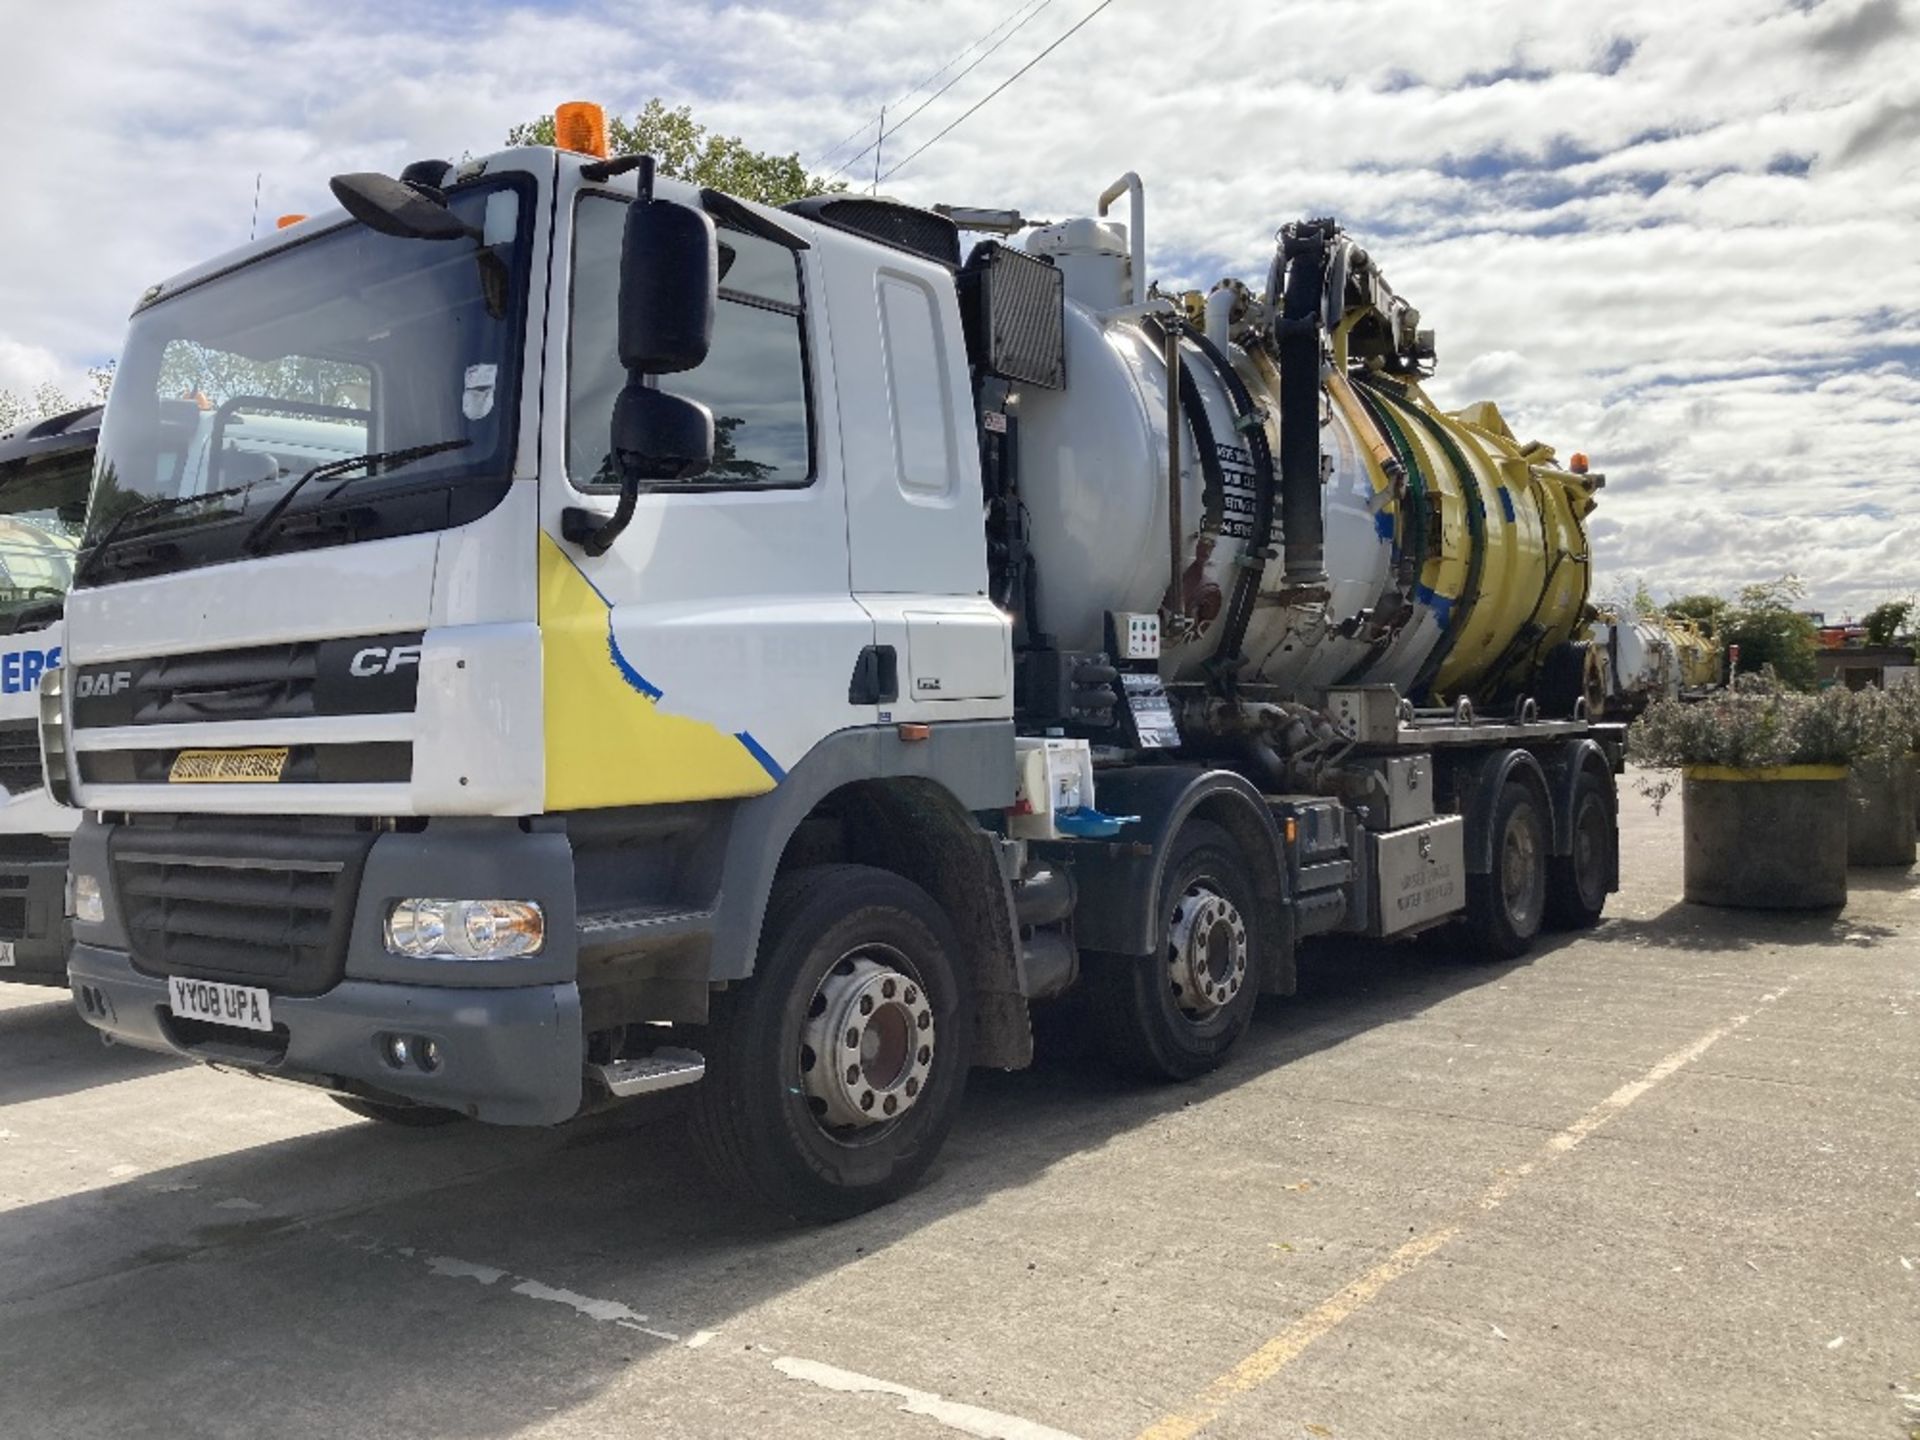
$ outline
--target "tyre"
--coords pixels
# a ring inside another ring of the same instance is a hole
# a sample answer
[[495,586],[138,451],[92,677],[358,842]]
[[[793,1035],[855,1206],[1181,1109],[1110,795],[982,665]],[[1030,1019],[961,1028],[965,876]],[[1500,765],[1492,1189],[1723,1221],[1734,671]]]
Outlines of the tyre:
[[1188,1080],[1216,1069],[1250,1024],[1260,987],[1255,888],[1242,853],[1226,831],[1209,822],[1194,820],[1184,824],[1167,858],[1157,912],[1161,946],[1146,956],[1103,956],[1089,967],[1094,1024],[1102,1049],[1118,1069],[1151,1079]]
[[721,1185],[800,1220],[825,1221],[851,1216],[896,1198],[924,1175],[954,1122],[966,1082],[971,1050],[972,1000],[960,968],[960,947],[946,915],[922,889],[893,873],[865,866],[834,864],[799,869],[779,878],[769,899],[755,975],[744,984],[714,995],[706,1036],[707,1074],[692,1090],[691,1124],[696,1148]]
[[1511,959],[1526,954],[1541,927],[1545,911],[1549,833],[1545,810],[1534,789],[1521,781],[1507,781],[1496,800],[1492,820],[1492,873],[1468,876],[1467,922],[1481,953],[1492,958]]
[[362,1118],[405,1128],[435,1128],[462,1121],[466,1118],[462,1113],[441,1107],[375,1102],[358,1097],[334,1094],[329,1096],[336,1104],[351,1113]]
[[1577,780],[1571,801],[1572,848],[1569,855],[1551,857],[1548,863],[1545,920],[1550,928],[1572,930],[1590,928],[1600,920],[1615,878],[1617,835],[1611,787],[1591,771],[1583,771]]

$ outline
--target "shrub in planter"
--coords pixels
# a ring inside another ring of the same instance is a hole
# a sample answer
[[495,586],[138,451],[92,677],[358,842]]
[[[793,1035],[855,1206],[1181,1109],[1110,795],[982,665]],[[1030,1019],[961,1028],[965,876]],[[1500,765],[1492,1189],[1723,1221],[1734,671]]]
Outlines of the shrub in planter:
[[1811,695],[1784,690],[1771,675],[1742,676],[1731,689],[1711,699],[1690,703],[1659,701],[1629,731],[1629,754],[1655,772],[1640,787],[1658,803],[1673,789],[1676,771],[1683,787],[1684,896],[1695,903],[1765,909],[1829,909],[1845,904],[1849,813],[1848,766],[1890,754],[1896,742],[1875,699],[1839,688]]
[[1920,750],[1920,687],[1905,685],[1887,691],[1863,690],[1859,702],[1868,712],[1877,737],[1871,753],[1854,763],[1850,783],[1852,802],[1849,817],[1849,864],[1858,867],[1910,867],[1916,859],[1916,766],[1913,752]]

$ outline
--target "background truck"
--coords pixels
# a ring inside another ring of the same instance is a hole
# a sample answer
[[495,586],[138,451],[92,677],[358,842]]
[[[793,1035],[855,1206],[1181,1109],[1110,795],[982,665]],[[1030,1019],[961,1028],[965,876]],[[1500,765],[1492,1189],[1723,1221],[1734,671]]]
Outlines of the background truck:
[[1695,623],[1662,615],[1601,610],[1597,615],[1587,636],[1591,651],[1599,657],[1604,698],[1599,714],[1631,720],[1656,699],[1698,700],[1724,686],[1727,666],[1724,651]]
[[[322,1087],[373,1117],[549,1125],[622,1097],[687,1084],[699,1148],[730,1184],[798,1215],[833,1216],[885,1201],[924,1173],[953,1121],[970,1066],[1026,1066],[1033,1004],[1080,991],[1106,1050],[1125,1068],[1178,1080],[1216,1067],[1313,937],[1399,937],[1457,921],[1475,952],[1519,956],[1543,926],[1591,924],[1615,884],[1618,732],[1593,724],[1584,521],[1600,481],[1513,437],[1491,404],[1443,415],[1421,391],[1433,340],[1362,248],[1330,219],[1287,225],[1262,291],[1228,280],[1203,297],[1147,287],[1142,187],[1126,176],[1087,218],[1036,228],[1006,211],[930,212],[877,198],[822,196],[777,211],[661,178],[645,157],[603,158],[585,141],[332,181],[342,206],[152,288],[135,310],[110,405],[64,668],[43,692],[47,765],[89,817],[74,839],[72,986],[82,1015],[113,1038]],[[300,425],[301,449],[242,440],[267,423]]]
[[91,407],[43,419],[0,437],[0,792],[0,981],[65,985],[67,938],[64,903],[68,838],[79,818],[77,812],[51,802],[43,785],[38,734],[38,694],[41,677],[61,663],[61,615],[83,529],[100,409]]

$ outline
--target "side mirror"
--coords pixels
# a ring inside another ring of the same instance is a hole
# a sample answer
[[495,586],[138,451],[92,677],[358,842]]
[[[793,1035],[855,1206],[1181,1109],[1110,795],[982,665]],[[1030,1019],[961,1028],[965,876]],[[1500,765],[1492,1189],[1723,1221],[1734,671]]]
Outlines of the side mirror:
[[614,469],[624,485],[634,481],[639,483],[685,481],[704,473],[713,462],[714,426],[710,411],[700,403],[630,381],[617,396],[612,419],[612,453]]
[[710,412],[702,404],[646,386],[636,378],[629,381],[616,398],[612,420],[612,464],[620,483],[620,497],[614,513],[604,519],[584,507],[567,507],[561,514],[562,536],[594,558],[605,554],[632,520],[643,484],[690,480],[707,471],[713,460],[714,428]]
[[562,511],[562,536],[591,556],[604,555],[632,520],[643,484],[692,479],[713,464],[714,425],[707,407],[645,385],[645,378],[693,370],[706,360],[711,343],[719,275],[719,247],[714,224],[704,212],[654,197],[654,164],[651,156],[632,157],[638,172],[637,197],[628,210],[623,230],[617,307],[618,357],[629,376],[615,403],[611,429],[611,457],[621,488],[616,510],[604,520],[580,506]]
[[718,283],[718,240],[712,220],[700,210],[643,195],[629,206],[623,233],[618,309],[618,349],[620,362],[628,371],[647,376],[676,373],[696,368],[706,359],[711,341]]

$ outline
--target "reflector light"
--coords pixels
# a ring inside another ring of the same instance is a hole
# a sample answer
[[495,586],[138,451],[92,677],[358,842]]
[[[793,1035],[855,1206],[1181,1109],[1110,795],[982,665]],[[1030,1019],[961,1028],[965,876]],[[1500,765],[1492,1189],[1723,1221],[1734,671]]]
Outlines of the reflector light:
[[554,119],[555,144],[559,148],[604,159],[608,157],[608,134],[604,109],[595,102],[564,102],[556,107]]
[[291,213],[279,216],[276,221],[276,229],[285,229],[302,222],[309,217],[304,214]]

